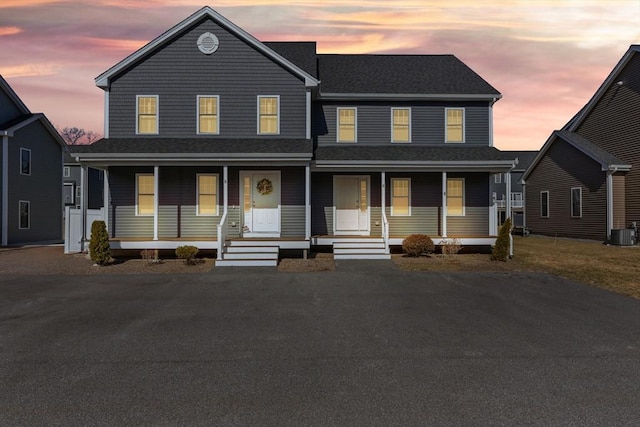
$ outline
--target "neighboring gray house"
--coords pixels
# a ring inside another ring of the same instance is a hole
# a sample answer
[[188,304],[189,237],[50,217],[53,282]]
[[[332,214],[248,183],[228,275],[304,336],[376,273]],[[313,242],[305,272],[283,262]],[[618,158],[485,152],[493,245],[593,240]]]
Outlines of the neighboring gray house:
[[411,233],[427,233],[438,243],[444,238],[458,237],[464,245],[490,245],[497,235],[496,216],[489,188],[494,173],[507,173],[515,166],[515,158],[492,147],[492,106],[502,95],[453,55],[319,55],[313,42],[261,42],[207,6],[98,76],[95,83],[105,91],[105,138],[91,145],[71,147],[82,166],[103,170],[107,209],[105,214],[113,249],[170,249],[186,244],[218,250],[218,265],[274,265],[281,249],[307,250],[315,245],[332,246],[336,257],[388,258],[390,245],[398,245]]
[[624,229],[634,222],[640,225],[640,45],[632,45],[588,103],[562,130],[553,132],[523,176],[526,198],[526,223],[533,233],[600,240],[610,240],[612,230]]
[[62,184],[62,157],[64,142],[55,129],[42,113],[32,113],[4,79],[0,75],[0,135],[2,139],[2,148],[0,152],[0,186],[1,190],[0,205],[0,242],[2,246],[24,243],[62,241],[62,204],[59,196]]
[[[83,193],[81,183],[81,166],[70,153],[65,152],[64,156],[63,171],[63,194],[62,192],[63,208],[69,206],[73,208],[80,208],[82,195]],[[103,207],[103,186],[104,172],[93,168],[88,168],[88,175],[87,179],[88,183],[88,209],[99,209]],[[68,148],[72,150],[73,146]]]
[[[504,153],[513,158],[517,159],[517,164],[510,174],[510,189],[511,213],[513,227],[521,230],[524,226],[524,211],[525,213],[523,186],[521,182],[522,177],[525,171],[535,158],[539,151],[504,151]],[[498,173],[493,176],[490,186],[492,197],[497,206],[498,216],[498,225],[502,225],[507,217],[506,213],[507,199],[507,177],[509,176],[502,173]]]

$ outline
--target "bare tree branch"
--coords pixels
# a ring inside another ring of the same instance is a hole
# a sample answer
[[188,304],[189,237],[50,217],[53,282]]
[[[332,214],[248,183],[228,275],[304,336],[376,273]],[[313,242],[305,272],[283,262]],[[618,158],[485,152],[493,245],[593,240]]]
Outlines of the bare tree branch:
[[58,130],[61,136],[67,144],[72,145],[87,144],[91,144],[97,140],[102,136],[98,133],[93,131],[86,131],[85,129],[76,127],[66,127]]

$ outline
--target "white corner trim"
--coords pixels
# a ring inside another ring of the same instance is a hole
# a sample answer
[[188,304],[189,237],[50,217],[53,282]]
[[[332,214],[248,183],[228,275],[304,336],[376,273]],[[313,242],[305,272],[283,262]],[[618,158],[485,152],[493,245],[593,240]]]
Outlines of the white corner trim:
[[9,137],[5,135],[2,139],[2,211],[1,216],[2,238],[1,244],[5,247],[8,243],[8,212],[9,190],[8,152],[9,152],[8,147]]

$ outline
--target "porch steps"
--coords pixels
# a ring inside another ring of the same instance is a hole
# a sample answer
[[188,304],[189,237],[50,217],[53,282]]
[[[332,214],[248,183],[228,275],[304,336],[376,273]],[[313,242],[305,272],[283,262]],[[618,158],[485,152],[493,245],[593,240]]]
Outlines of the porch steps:
[[343,239],[333,244],[334,259],[389,259],[391,258],[390,254],[386,254],[384,241],[382,238],[378,239],[372,239],[355,238],[351,239]]
[[273,242],[263,241],[232,241],[225,242],[225,247],[222,256],[223,260],[217,260],[215,265],[220,267],[227,266],[243,266],[247,267],[264,266],[277,266],[279,254],[279,247],[273,245]]

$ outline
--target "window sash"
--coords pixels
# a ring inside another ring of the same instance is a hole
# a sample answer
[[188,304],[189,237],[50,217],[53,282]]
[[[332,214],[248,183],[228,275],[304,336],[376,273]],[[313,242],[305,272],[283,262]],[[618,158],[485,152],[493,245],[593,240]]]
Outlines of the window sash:
[[391,181],[391,216],[410,216],[411,212],[410,203],[410,189],[411,183],[409,178],[393,178]]
[[18,229],[30,229],[30,201],[19,201],[19,208]]
[[198,96],[198,133],[203,134],[219,134],[219,122],[218,118],[219,106],[219,98],[216,96]]
[[338,108],[338,132],[337,136],[338,142],[356,142],[356,127],[357,113],[355,108]]
[[136,203],[137,207],[136,214],[140,216],[153,215],[155,212],[155,178],[153,174],[137,174]]
[[447,178],[447,191],[446,195],[447,209],[447,216],[465,216],[464,195],[464,178]]
[[455,143],[460,143],[464,142],[464,109],[446,109],[446,142]]
[[407,108],[399,108],[395,109],[392,109],[392,142],[410,142],[410,130],[411,114],[411,110]]
[[279,98],[275,96],[260,96],[259,98],[258,117],[259,115],[258,124],[259,127],[258,132],[260,134],[279,134]]
[[575,187],[571,189],[571,217],[578,218],[582,217],[582,187]]
[[197,174],[197,193],[198,202],[197,215],[202,216],[213,216],[217,215],[218,208],[217,203],[217,184],[218,178],[216,174]]
[[138,117],[137,123],[138,127],[137,132],[139,134],[158,134],[158,96],[138,96],[137,101],[137,113]]
[[31,175],[31,150],[24,148],[20,148],[20,175]]

